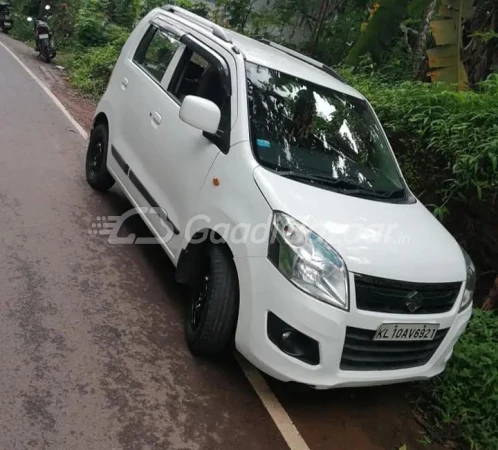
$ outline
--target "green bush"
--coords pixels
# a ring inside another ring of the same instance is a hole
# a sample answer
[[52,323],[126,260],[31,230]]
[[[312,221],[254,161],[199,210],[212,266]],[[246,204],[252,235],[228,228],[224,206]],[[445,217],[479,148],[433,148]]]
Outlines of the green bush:
[[34,33],[33,24],[27,21],[27,16],[20,14],[15,13],[14,18],[14,24],[13,28],[9,32],[13,37],[24,42],[34,43]]
[[106,44],[106,17],[99,0],[85,0],[80,10],[76,19],[75,30],[75,42],[78,46],[85,47],[92,47]]
[[67,63],[70,75],[72,85],[84,92],[92,96],[97,97],[104,93],[116,62],[120,54],[121,46],[110,44],[104,47],[91,48],[70,58]]
[[498,319],[495,314],[474,310],[474,315],[466,332],[455,347],[454,353],[443,375],[421,385],[421,395],[417,404],[433,427],[432,431],[439,439],[457,441],[467,445],[474,450],[498,450]]

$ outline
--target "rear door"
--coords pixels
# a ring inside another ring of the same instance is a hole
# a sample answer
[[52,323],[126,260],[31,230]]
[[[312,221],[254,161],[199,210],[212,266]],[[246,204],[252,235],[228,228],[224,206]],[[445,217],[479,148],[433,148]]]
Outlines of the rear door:
[[[162,126],[164,115],[159,105],[163,104],[168,96],[163,81],[169,80],[183,52],[185,46],[180,42],[182,31],[170,26],[166,31],[167,23],[158,16],[150,22],[138,44],[124,61],[119,71],[120,88],[118,105],[119,109],[116,114],[119,119],[117,124],[118,130],[112,133],[111,160],[110,167],[139,207],[160,207],[150,191],[151,171],[155,163],[153,146],[157,144],[153,134]],[[162,236],[166,236],[167,216],[149,214],[147,218],[154,229]]]
[[170,33],[165,33],[154,20],[148,26],[138,45],[125,60],[120,71],[120,89],[121,89],[118,115],[119,119],[117,134],[113,151],[113,156],[121,157],[129,167],[133,167],[135,173],[142,178],[146,176],[148,168],[150,149],[152,143],[150,137],[151,127],[156,127],[160,125],[161,117],[151,116],[152,103],[165,97],[166,93],[161,84],[164,78],[173,70],[184,47],[179,41],[180,37]]

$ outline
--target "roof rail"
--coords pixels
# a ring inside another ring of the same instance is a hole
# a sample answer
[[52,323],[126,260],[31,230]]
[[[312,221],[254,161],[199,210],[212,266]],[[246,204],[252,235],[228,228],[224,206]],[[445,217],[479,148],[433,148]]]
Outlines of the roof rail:
[[172,5],[166,5],[161,8],[167,12],[171,12],[190,20],[195,23],[204,27],[212,31],[213,35],[224,41],[228,43],[232,43],[232,40],[224,29],[209,20],[202,17],[184,9],[180,7]]
[[331,76],[344,83],[346,83],[346,80],[334,70],[328,66],[320,62],[295,51],[286,47],[266,39],[261,39],[260,42],[264,43],[289,55],[294,57],[315,67],[321,70]]

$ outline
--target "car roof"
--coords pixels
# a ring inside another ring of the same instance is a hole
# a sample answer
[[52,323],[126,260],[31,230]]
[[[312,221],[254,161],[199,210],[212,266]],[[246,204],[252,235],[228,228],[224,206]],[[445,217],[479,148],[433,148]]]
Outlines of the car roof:
[[227,33],[232,39],[233,43],[244,55],[248,62],[250,62],[279,71],[283,73],[315,83],[358,98],[364,98],[361,94],[349,85],[330,75],[323,70],[301,60],[263,42],[248,37],[227,29]]
[[[360,93],[346,83],[331,75],[325,71],[266,43],[246,36],[231,30],[226,29],[180,8],[167,5],[157,10],[162,13],[191,28],[211,39],[215,40],[229,51],[234,52],[234,47],[241,51],[247,61],[284,73],[358,98],[365,99]],[[225,40],[214,32],[215,28],[232,42]]]

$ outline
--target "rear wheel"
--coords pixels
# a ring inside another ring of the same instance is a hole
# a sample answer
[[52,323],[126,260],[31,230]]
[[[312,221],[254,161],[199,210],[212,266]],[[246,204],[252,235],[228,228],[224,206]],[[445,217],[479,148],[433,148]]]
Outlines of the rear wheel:
[[50,46],[48,42],[43,42],[41,48],[41,53],[46,63],[50,63],[51,61],[51,57]]
[[206,256],[202,262],[197,274],[191,284],[190,301],[190,307],[185,319],[185,335],[188,346],[192,353],[202,356],[211,357],[217,357],[226,356],[233,346],[238,315],[239,297],[238,279],[233,259],[227,247],[208,243]]
[[91,134],[86,157],[86,176],[88,184],[94,189],[102,191],[106,191],[114,185],[114,180],[107,169],[108,130],[106,126],[102,124],[94,128]]

